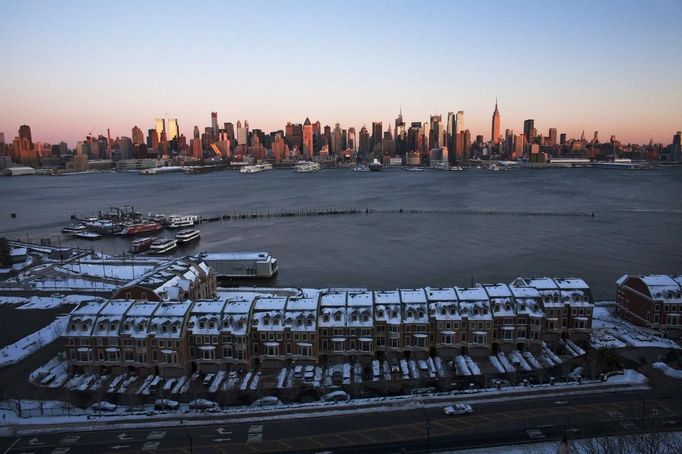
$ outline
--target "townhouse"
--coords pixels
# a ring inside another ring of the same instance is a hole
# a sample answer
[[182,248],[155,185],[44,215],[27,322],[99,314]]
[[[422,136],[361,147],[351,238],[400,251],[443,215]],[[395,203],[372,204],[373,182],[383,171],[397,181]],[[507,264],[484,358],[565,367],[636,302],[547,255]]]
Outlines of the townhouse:
[[432,288],[373,291],[360,289],[292,290],[232,291],[223,293],[221,298],[166,301],[115,299],[105,302],[85,301],[73,310],[63,338],[71,369],[78,372],[151,374],[173,377],[197,372],[211,373],[233,367],[244,368],[253,367],[278,368],[291,362],[303,364],[353,362],[368,364],[374,359],[426,358],[438,354],[444,358],[463,353],[482,357],[500,351],[540,349],[544,341],[551,346],[560,344],[562,338],[585,344],[590,335],[593,305],[589,286],[579,279],[519,278],[510,284],[482,284],[469,288]]
[[636,324],[660,331],[668,337],[675,338],[682,337],[682,275],[629,275],[625,274],[617,282],[617,290],[616,301],[619,313],[629,320]]

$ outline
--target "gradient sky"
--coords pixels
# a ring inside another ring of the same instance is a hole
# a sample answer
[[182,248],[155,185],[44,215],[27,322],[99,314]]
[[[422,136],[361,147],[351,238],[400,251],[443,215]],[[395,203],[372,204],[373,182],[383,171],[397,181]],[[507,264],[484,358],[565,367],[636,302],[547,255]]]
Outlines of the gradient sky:
[[210,111],[217,111],[220,122],[248,119],[250,126],[268,131],[283,128],[286,121],[301,122],[308,116],[325,124],[360,127],[373,121],[393,122],[401,104],[406,121],[427,121],[429,114],[464,110],[466,127],[489,140],[492,109],[498,96],[502,131],[507,127],[521,132],[524,118],[534,118],[538,131],[546,135],[551,126],[573,137],[599,130],[601,141],[614,134],[623,142],[670,142],[675,131],[682,129],[682,0],[564,1],[560,0],[467,2],[461,1],[212,1],[51,1],[3,0],[0,33],[0,129],[10,142],[23,122],[31,125],[34,141],[67,142],[72,147],[94,127],[95,133],[130,136],[132,126],[151,129],[155,117],[178,117],[181,132],[189,136],[194,125],[210,126]]

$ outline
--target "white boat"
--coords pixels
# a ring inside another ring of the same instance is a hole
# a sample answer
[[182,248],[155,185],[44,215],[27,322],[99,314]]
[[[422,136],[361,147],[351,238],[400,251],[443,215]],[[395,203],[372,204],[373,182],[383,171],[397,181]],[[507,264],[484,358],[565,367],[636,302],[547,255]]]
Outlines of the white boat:
[[306,161],[299,161],[294,168],[297,173],[308,173],[320,171],[321,167],[319,163]]
[[272,164],[267,163],[265,164],[261,164],[247,165],[240,168],[240,173],[256,173],[272,169]]
[[352,169],[355,172],[369,172],[370,170],[367,166],[362,164],[360,164],[353,166]]
[[187,229],[179,231],[176,235],[175,238],[178,244],[186,244],[199,239],[200,237],[200,231],[197,229]]
[[368,167],[370,171],[380,171],[383,169],[383,165],[377,160],[379,159],[374,158],[372,163],[369,164]]
[[190,215],[186,216],[169,216],[169,223],[168,228],[173,229],[189,227],[193,227],[198,220],[198,216],[194,215]]
[[98,233],[86,231],[82,231],[74,234],[75,237],[83,239],[93,240],[102,238],[102,235],[98,234]]
[[453,171],[463,171],[463,168],[460,166],[453,166],[448,170]]
[[406,167],[404,168],[406,171],[415,172],[420,172],[424,170],[422,167]]
[[154,241],[151,245],[149,249],[149,254],[158,255],[165,254],[177,248],[177,241],[172,238],[162,238]]
[[79,224],[72,224],[62,228],[61,232],[64,234],[76,234],[87,231],[87,227],[85,225]]

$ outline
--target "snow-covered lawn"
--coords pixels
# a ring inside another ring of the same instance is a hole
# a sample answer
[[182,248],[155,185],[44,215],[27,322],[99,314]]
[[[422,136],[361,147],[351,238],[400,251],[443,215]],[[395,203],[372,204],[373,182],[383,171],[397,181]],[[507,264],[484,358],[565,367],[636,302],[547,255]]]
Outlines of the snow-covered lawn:
[[531,366],[527,363],[525,359],[518,350],[513,350],[510,355],[511,360],[515,364],[519,364],[520,367],[525,371],[530,371],[532,370]]
[[284,387],[284,384],[287,377],[287,368],[283,367],[280,371],[278,375],[277,382],[277,386],[276,384],[277,389],[280,389]]
[[61,291],[70,289],[109,290],[115,289],[118,285],[103,282],[98,280],[89,280],[78,278],[72,278],[59,279],[48,279],[36,282],[35,285],[38,289],[52,290],[52,289]]
[[496,356],[495,356],[490,355],[489,358],[491,363],[499,373],[504,373],[506,372],[504,368]]
[[467,366],[467,364],[465,358],[461,355],[457,355],[455,358],[456,374],[462,376],[460,375],[468,376],[473,375]]
[[624,369],[624,373],[621,375],[612,375],[607,378],[607,382],[610,384],[625,384],[623,383],[635,384],[639,383],[640,384],[647,383],[648,379],[643,375],[634,370],[630,369]]
[[17,363],[58,338],[64,330],[68,322],[68,317],[58,317],[54,322],[42,329],[27,336],[12,344],[6,346],[0,350],[0,367]]
[[663,362],[653,362],[653,367],[660,370],[666,375],[673,378],[682,379],[682,370],[676,369]]
[[664,337],[655,331],[642,327],[636,326],[612,313],[608,307],[595,307],[593,314],[593,338],[592,345],[598,348],[603,346],[607,347],[620,347],[620,343],[625,344],[621,346],[647,347],[671,348],[678,349],[682,348],[677,343],[670,339]]
[[143,265],[137,262],[135,266],[127,265],[112,265],[108,263],[76,263],[64,265],[56,268],[57,271],[67,274],[89,276],[101,278],[101,277],[110,278],[127,282],[148,272],[155,268],[159,264],[153,264]]
[[505,371],[511,373],[516,371],[516,369],[511,364],[504,352],[500,352],[496,355],[501,365],[504,367]]
[[209,393],[214,393],[218,391],[219,387],[224,379],[226,374],[224,370],[219,370],[221,371],[217,372],[209,388]]

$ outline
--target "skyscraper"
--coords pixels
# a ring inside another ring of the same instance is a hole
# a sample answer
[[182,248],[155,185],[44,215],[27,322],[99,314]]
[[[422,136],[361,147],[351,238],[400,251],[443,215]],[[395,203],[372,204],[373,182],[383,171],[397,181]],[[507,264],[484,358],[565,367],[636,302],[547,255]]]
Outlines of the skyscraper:
[[672,148],[671,152],[672,156],[672,160],[677,161],[681,160],[682,152],[682,131],[677,131],[673,138]]
[[458,111],[455,118],[455,132],[454,130],[455,135],[459,134],[460,132],[464,131],[464,112],[462,111]]
[[498,110],[497,99],[496,101],[495,108],[492,117],[491,138],[491,142],[495,144],[499,144],[500,128],[500,115]]
[[180,136],[179,132],[179,128],[177,119],[173,118],[169,118],[168,121],[168,125],[167,136],[168,140],[177,140]]
[[369,151],[369,134],[367,128],[363,125],[359,133],[359,143],[358,152],[361,153],[368,153]]
[[165,119],[161,118],[156,118],[155,121],[155,129],[160,140],[161,135],[164,130],[165,132],[166,127],[165,123]]
[[132,129],[132,140],[134,145],[144,144],[144,136],[142,131],[139,127],[135,126]]
[[549,131],[549,145],[552,146],[556,146],[557,144],[557,129],[555,128],[550,128]]
[[217,112],[211,112],[211,122],[213,133],[217,138],[219,130],[218,126],[218,123]]
[[347,148],[353,151],[356,151],[357,145],[356,136],[356,132],[354,127],[350,127],[348,130],[347,137]]
[[26,125],[21,125],[18,132],[18,136],[20,140],[27,140],[28,144],[29,150],[33,150],[33,145],[31,131],[30,126]]
[[243,127],[242,126],[241,121],[238,121],[236,127],[237,131],[236,129],[237,141],[238,145],[244,145],[244,146],[248,145],[248,123],[246,120]]
[[313,132],[313,128],[311,123],[308,117],[306,117],[303,127],[303,139],[302,137],[303,145],[303,152],[306,157],[312,158],[314,151]]
[[380,151],[380,147],[382,138],[382,122],[380,121],[378,122],[372,122],[372,134],[371,138],[370,147],[371,147],[370,152]]
[[342,151],[342,132],[339,123],[336,123],[333,131],[332,132],[331,152],[335,155],[340,155]]
[[533,133],[533,129],[535,129],[534,124],[534,119],[528,119],[524,121],[524,136],[527,143],[531,143],[533,141],[534,137]]

